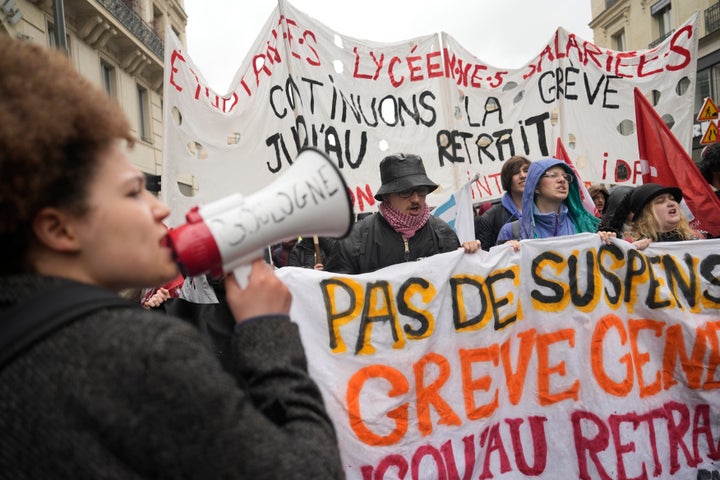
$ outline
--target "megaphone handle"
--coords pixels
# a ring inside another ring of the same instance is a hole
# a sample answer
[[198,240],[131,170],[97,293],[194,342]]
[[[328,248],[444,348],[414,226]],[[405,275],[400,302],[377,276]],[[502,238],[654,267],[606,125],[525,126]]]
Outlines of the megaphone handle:
[[244,264],[237,267],[233,269],[233,274],[237,282],[242,289],[244,289],[247,287],[249,280],[249,276],[251,272],[252,267],[252,263],[247,263],[249,264]]

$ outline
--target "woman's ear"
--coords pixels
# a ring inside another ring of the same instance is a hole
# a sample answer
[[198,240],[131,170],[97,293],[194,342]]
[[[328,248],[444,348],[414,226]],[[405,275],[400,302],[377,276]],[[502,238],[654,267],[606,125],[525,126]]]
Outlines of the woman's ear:
[[36,237],[41,244],[52,250],[62,252],[76,252],[80,247],[70,221],[71,217],[65,212],[56,208],[46,207],[41,210],[34,218],[32,224],[33,231]]

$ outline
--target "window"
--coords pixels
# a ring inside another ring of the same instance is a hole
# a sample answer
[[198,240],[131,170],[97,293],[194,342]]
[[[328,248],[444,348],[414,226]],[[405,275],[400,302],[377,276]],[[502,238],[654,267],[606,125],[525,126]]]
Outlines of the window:
[[670,0],[660,0],[651,6],[651,14],[656,20],[658,27],[658,38],[663,38],[669,35],[673,30],[671,14],[671,5]]
[[101,79],[103,87],[107,94],[112,98],[116,98],[116,72],[115,67],[106,62],[101,60]]
[[157,6],[153,5],[153,15],[152,26],[155,33],[163,40],[165,32],[164,16],[161,10]]
[[664,9],[661,15],[657,16],[659,29],[659,36],[664,37],[668,35],[672,32],[672,21],[670,13],[670,8],[669,6],[665,9]]
[[694,112],[698,114],[702,106],[705,98],[709,97],[716,102],[720,95],[720,64],[716,64],[702,70],[698,71],[697,75],[694,108]]
[[618,32],[612,36],[612,48],[617,51],[626,51],[626,41],[624,28]]
[[[697,72],[693,113],[696,118],[704,103],[705,98],[710,98],[717,104],[720,93],[720,63],[717,63]],[[699,162],[701,152],[704,145],[699,143],[702,137],[699,123],[695,123],[694,128],[696,129],[693,138],[693,148],[692,152],[693,160]]]
[[138,118],[139,122],[139,134],[142,140],[147,141],[151,141],[150,120],[150,112],[149,97],[147,89],[137,84],[138,102],[138,110],[139,114]]
[[[57,29],[53,23],[48,22],[47,27],[48,45],[54,48],[58,48],[57,35]],[[69,45],[70,47],[70,35],[66,33],[66,43],[64,48],[67,48],[68,56],[70,50]]]

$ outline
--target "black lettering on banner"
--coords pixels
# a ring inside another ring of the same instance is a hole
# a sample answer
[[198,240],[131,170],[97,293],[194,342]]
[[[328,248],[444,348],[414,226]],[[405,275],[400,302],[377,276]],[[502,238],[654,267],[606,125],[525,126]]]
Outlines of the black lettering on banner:
[[[586,266],[578,268],[578,256],[572,255],[568,258],[569,278],[570,295],[572,304],[578,307],[584,307],[590,304],[595,297],[596,286],[595,283],[595,274],[596,268],[594,251],[590,250],[585,252]],[[579,283],[578,274],[584,272],[586,277],[586,290],[584,294],[579,293]]]
[[[398,342],[399,338],[397,317],[394,311],[394,304],[391,293],[391,287],[389,281],[377,281],[366,284],[364,303],[361,318],[361,322],[355,351],[356,355],[366,348],[370,338],[370,332],[374,323],[389,323],[392,336],[394,342]],[[381,308],[375,306],[376,291],[380,294],[381,300],[385,307],[383,312]],[[379,312],[372,316],[371,312]]]
[[430,327],[430,322],[426,315],[422,312],[415,309],[404,300],[406,292],[413,287],[420,286],[423,290],[427,290],[432,286],[426,279],[418,277],[411,277],[400,286],[397,296],[398,302],[398,309],[399,313],[406,316],[417,320],[419,324],[417,328],[413,328],[410,324],[404,324],[403,329],[409,337],[413,337],[420,338],[427,334]]
[[[357,299],[351,287],[340,279],[330,279],[322,280],[320,284],[324,302],[328,325],[329,345],[331,351],[335,351],[338,346],[338,339],[336,323],[340,320],[345,319],[350,317],[352,312],[356,309]],[[337,287],[341,288],[348,294],[349,300],[348,309],[333,313],[333,306],[330,294],[331,287]]]
[[[483,321],[487,311],[487,300],[484,293],[483,284],[476,277],[466,276],[459,276],[455,277],[451,277],[449,281],[451,291],[453,318],[454,327],[456,331],[461,331],[477,325]],[[481,309],[477,314],[469,318],[467,310],[464,306],[466,302],[463,299],[463,294],[466,286],[478,292],[476,296],[480,299]]]
[[549,304],[560,303],[564,296],[565,291],[562,285],[542,277],[541,270],[545,263],[556,264],[562,264],[564,261],[563,257],[552,251],[545,251],[533,259],[531,271],[531,275],[535,283],[540,287],[544,287],[551,291],[551,294],[543,294],[539,289],[533,289],[530,294],[532,298],[539,302]]
[[[713,287],[717,287],[716,290],[720,295],[720,276],[720,269],[717,267],[720,266],[720,255],[716,254],[712,254],[705,257],[700,264],[700,272],[703,278],[713,286]],[[720,296],[714,295],[706,289],[703,293],[703,297],[719,306],[720,304]]]
[[[606,285],[604,291],[607,302],[614,307],[620,303],[622,292],[622,280],[612,271],[621,267],[624,263],[625,258],[622,249],[614,244],[607,245],[602,243],[598,251],[598,266],[600,273],[610,285],[613,289],[612,293]],[[612,263],[606,267],[602,260],[605,258],[610,258]]]

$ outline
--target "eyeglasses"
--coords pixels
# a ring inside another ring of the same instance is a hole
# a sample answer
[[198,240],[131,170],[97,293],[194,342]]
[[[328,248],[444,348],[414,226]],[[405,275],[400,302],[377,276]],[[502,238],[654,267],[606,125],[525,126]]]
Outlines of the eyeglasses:
[[407,199],[411,197],[416,193],[420,197],[426,197],[429,192],[429,188],[425,186],[415,188],[406,190],[400,192],[396,192],[400,198]]
[[542,176],[553,180],[557,180],[558,178],[562,178],[568,183],[572,183],[574,179],[574,176],[568,173],[551,172],[547,172],[542,175]]

